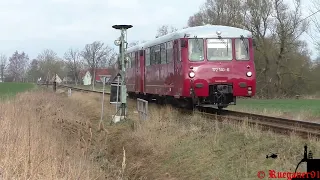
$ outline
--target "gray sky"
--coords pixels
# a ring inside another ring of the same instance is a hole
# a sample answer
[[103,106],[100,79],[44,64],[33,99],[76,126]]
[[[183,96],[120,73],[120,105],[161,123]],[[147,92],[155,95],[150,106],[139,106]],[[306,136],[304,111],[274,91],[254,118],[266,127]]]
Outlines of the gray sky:
[[[154,38],[157,28],[163,24],[168,24],[180,28],[186,26],[189,16],[193,15],[206,0],[163,0],[159,1],[147,0],[0,0],[0,52],[10,56],[15,50],[24,51],[29,55],[30,59],[35,58],[39,52],[46,48],[54,50],[59,56],[63,56],[64,53],[69,47],[82,49],[85,44],[98,40],[102,41],[110,46],[114,47],[113,42],[120,34],[119,30],[114,30],[111,26],[115,24],[131,24],[135,26],[128,31],[128,41],[141,40],[148,40]],[[311,46],[311,40],[309,36],[305,35],[304,36]],[[309,5],[307,0],[302,0],[304,7]],[[306,8],[303,14],[310,14]]]

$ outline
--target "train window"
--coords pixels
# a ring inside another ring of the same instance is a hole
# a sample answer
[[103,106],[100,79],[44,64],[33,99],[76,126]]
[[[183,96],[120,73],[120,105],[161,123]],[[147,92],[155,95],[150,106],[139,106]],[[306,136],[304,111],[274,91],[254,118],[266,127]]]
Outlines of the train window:
[[162,43],[160,47],[161,51],[161,64],[166,64],[166,44],[164,43],[163,44]]
[[134,53],[130,53],[132,54],[131,63],[131,68],[134,67],[135,67],[135,53],[133,52]]
[[145,58],[145,62],[146,66],[149,66],[150,64],[150,48],[148,48],[146,49]]
[[[129,68],[129,62],[127,62],[125,67],[128,68]],[[129,60],[130,58],[129,54],[125,54],[126,58],[127,56]]]
[[155,51],[154,53],[155,47],[151,47],[150,50],[150,65],[152,65],[156,64],[155,59]]
[[139,51],[137,51],[136,55],[136,59],[137,67],[140,67],[140,60]]
[[160,45],[156,45],[155,48],[155,64],[160,64],[161,62],[161,56],[160,49]]
[[198,39],[188,39],[188,46],[189,60],[192,61],[203,61],[204,59],[204,54],[203,39],[202,39],[196,38]]
[[209,61],[216,60],[221,60],[219,61],[228,60],[232,60],[232,40],[230,39],[207,39],[207,58]]
[[249,43],[248,39],[236,39],[235,42],[236,58],[238,60],[249,60]]
[[[127,55],[129,56],[129,60],[127,64],[128,68],[131,68],[132,54],[130,53]],[[121,61],[121,60],[120,59],[120,61]]]
[[166,48],[167,54],[166,52],[167,56],[166,54],[167,59],[166,57],[167,60],[167,64],[168,63],[172,62],[173,58],[173,46],[172,42],[167,42],[166,44]]

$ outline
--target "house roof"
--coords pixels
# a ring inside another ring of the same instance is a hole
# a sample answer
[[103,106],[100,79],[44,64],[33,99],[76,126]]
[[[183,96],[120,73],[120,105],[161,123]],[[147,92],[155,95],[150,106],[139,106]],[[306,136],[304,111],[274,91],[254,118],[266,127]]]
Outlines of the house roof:
[[[103,75],[112,75],[112,71],[110,69],[106,68],[97,68],[96,71],[96,78],[95,76],[96,81],[100,81],[100,76]],[[84,69],[86,70],[81,70],[79,73],[80,76],[83,77],[85,76],[86,72],[87,72],[89,71],[90,73],[90,69]]]
[[84,69],[86,70],[81,70],[79,73],[80,77],[83,78],[88,70],[89,69]]
[[101,69],[96,69],[96,78],[95,76],[96,81],[100,81],[100,76],[103,75],[112,75],[108,72],[110,71],[106,68],[99,68]]

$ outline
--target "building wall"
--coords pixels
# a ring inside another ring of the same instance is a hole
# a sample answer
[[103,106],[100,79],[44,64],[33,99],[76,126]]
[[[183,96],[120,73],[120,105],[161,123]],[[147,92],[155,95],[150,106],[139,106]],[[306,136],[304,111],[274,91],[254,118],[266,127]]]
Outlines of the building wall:
[[89,72],[90,71],[87,71],[83,79],[83,85],[91,85],[91,82],[92,78]]

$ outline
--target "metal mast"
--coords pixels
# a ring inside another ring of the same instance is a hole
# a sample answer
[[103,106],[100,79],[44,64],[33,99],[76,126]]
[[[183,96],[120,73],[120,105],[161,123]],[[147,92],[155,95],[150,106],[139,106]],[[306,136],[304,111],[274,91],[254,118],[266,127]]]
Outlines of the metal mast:
[[113,25],[112,27],[115,29],[121,30],[121,35],[119,39],[114,42],[116,46],[119,46],[120,68],[119,66],[121,78],[121,103],[120,107],[121,111],[121,116],[125,117],[126,116],[127,104],[127,96],[126,81],[125,76],[126,76],[125,72],[126,72],[125,53],[127,48],[126,35],[127,29],[134,27],[131,25]]

